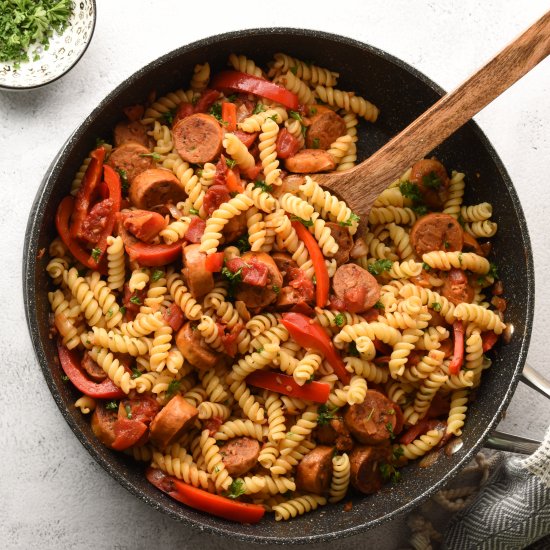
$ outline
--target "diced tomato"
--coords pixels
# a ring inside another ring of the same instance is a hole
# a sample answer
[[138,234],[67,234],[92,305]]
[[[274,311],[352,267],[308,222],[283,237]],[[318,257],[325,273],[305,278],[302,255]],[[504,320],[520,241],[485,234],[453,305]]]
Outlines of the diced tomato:
[[263,167],[262,166],[261,161],[257,161],[256,164],[247,170],[243,172],[244,176],[249,180],[253,181],[257,179]]
[[185,234],[185,240],[186,240],[192,243],[200,243],[205,230],[206,224],[204,220],[197,216],[192,218],[188,228]]
[[123,290],[123,298],[122,300],[123,304],[126,309],[126,313],[133,317],[139,312],[141,306],[144,302],[145,297],[147,292],[145,288],[141,290],[136,290],[135,292],[131,292],[129,288],[128,283],[125,283]]
[[109,216],[111,215],[113,201],[110,199],[106,199],[93,206],[83,221],[82,227],[80,233],[80,238],[85,241],[91,244],[96,244],[99,240],[107,224]]
[[486,331],[481,334],[482,340],[482,348],[484,353],[492,349],[498,340],[499,336],[492,331]]
[[248,148],[253,144],[257,137],[258,137],[259,133],[257,132],[250,133],[239,130],[236,130],[233,132],[236,137],[238,137],[241,142]]
[[137,105],[126,106],[128,107],[123,108],[123,112],[130,122],[134,122],[142,119],[145,110],[143,105],[135,104]]
[[125,418],[142,422],[149,425],[161,408],[155,398],[147,395],[138,395],[131,398],[127,398],[120,401],[118,413],[118,418]]
[[220,97],[219,91],[211,89],[205,89],[202,93],[195,105],[194,110],[195,113],[207,113],[210,108]]
[[223,101],[222,104],[222,112],[221,117],[225,124],[225,130],[228,132],[234,132],[236,129],[237,120],[236,115],[237,108],[235,104],[227,101]]
[[136,420],[130,420],[127,418],[119,418],[114,424],[115,439],[111,446],[115,450],[122,451],[138,443],[142,436],[146,433],[147,427],[143,422]]
[[377,339],[376,338],[373,342],[373,343],[377,351],[378,352],[385,356],[391,355],[392,351],[392,348],[388,345]]
[[214,186],[220,185],[226,187],[226,175],[229,169],[227,165],[226,159],[224,155],[222,154],[216,166],[216,171],[214,181]]
[[233,358],[237,353],[237,338],[238,334],[242,331],[243,327],[242,323],[238,323],[231,328],[231,330],[227,333],[227,326],[220,323],[216,323],[218,327],[218,332],[226,353]]
[[240,193],[243,191],[243,187],[241,183],[240,175],[240,171],[238,167],[233,168],[228,170],[226,174],[226,184],[227,188],[230,193]]
[[291,267],[288,272],[289,281],[288,285],[300,291],[304,301],[308,302],[313,300],[315,293],[314,287],[312,281],[308,278],[303,270],[299,268]]
[[172,328],[173,332],[177,332],[183,324],[185,319],[182,311],[180,307],[175,303],[171,303],[163,312],[163,318],[166,323]]
[[194,106],[190,103],[182,102],[178,107],[176,114],[173,120],[172,125],[173,126],[179,121],[193,114],[194,114]]
[[134,210],[123,214],[123,226],[138,239],[145,242],[150,242],[167,226],[167,222],[165,218],[158,213],[146,210]]
[[399,442],[402,444],[408,445],[418,438],[421,435],[425,434],[429,429],[430,424],[430,420],[426,419],[422,419],[415,425],[411,427],[400,437]]
[[277,138],[276,145],[277,157],[284,159],[286,159],[296,154],[300,148],[300,143],[285,127],[279,131]]
[[210,437],[214,437],[219,430],[220,426],[225,422],[220,416],[215,416],[211,418],[203,421],[202,422],[202,429],[208,429]]
[[239,256],[226,262],[226,266],[233,274],[241,270],[241,282],[255,286],[266,287],[268,280],[269,270],[265,264],[256,260],[254,258],[247,263],[243,261]]
[[94,202],[96,199],[100,201],[109,198],[109,190],[108,186],[105,181],[101,181],[98,185],[96,189],[96,197],[94,197]]
[[205,269],[213,273],[221,271],[223,266],[224,258],[224,252],[217,252],[212,254],[208,255],[205,261]]
[[230,196],[227,188],[225,183],[221,185],[217,184],[212,185],[205,194],[203,202],[203,206],[205,210],[209,216],[216,210],[220,207],[221,204],[230,200]]

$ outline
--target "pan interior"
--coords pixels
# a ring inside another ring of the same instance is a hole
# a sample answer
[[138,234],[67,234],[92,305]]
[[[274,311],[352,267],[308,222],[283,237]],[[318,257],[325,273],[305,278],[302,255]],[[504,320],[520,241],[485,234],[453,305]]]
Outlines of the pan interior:
[[112,452],[99,443],[91,432],[88,421],[72,405],[78,394],[61,381],[61,370],[54,360],[56,353],[53,342],[48,338],[49,282],[45,269],[46,258],[38,258],[38,252],[47,247],[54,235],[53,221],[56,207],[69,190],[73,176],[98,137],[108,138],[115,123],[122,118],[122,107],[144,101],[153,87],[158,95],[187,86],[194,66],[208,59],[214,71],[225,68],[229,52],[244,54],[263,65],[280,51],[340,72],[339,89],[354,91],[380,107],[381,115],[376,124],[361,123],[358,155],[363,160],[437,100],[442,91],[417,71],[383,52],[351,40],[318,32],[289,29],[257,29],[213,37],[181,48],[150,64],[120,86],[99,105],[70,139],[46,175],[32,210],[27,231],[27,248],[23,275],[27,318],[37,356],[55,400],[75,434],[99,463],[124,486],[157,509],[201,529],[261,543],[294,543],[320,541],[357,533],[412,508],[447,481],[470,459],[499,419],[513,392],[526,355],[533,312],[534,283],[531,250],[524,217],[510,179],[492,147],[476,125],[471,121],[434,152],[448,169],[465,172],[468,190],[464,203],[492,202],[499,231],[493,242],[493,257],[498,264],[509,301],[506,317],[516,326],[513,341],[507,346],[500,346],[493,354],[494,365],[484,375],[482,384],[469,410],[463,437],[464,447],[452,457],[443,457],[430,468],[422,469],[415,464],[405,468],[399,485],[386,487],[376,495],[351,497],[352,511],[343,512],[343,503],[330,506],[288,522],[277,522],[269,515],[258,525],[238,525],[197,512],[172,500],[149,484],[143,474],[143,467],[121,454]]

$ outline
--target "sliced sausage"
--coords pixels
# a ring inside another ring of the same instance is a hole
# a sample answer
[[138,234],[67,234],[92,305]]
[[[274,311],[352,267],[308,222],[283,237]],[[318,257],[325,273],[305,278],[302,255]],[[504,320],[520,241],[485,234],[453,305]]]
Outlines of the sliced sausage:
[[318,149],[304,149],[285,160],[285,168],[291,172],[302,174],[316,173],[321,172],[334,170],[336,165],[331,155],[326,151]]
[[297,467],[296,474],[296,486],[299,491],[321,495],[327,493],[330,488],[330,484],[332,476],[332,459],[334,451],[333,447],[327,446],[318,446],[303,457]]
[[353,239],[347,228],[333,222],[329,222],[325,224],[330,229],[332,237],[334,238],[339,247],[337,252],[333,257],[339,266],[349,261],[351,251],[353,247]]
[[245,263],[252,264],[256,262],[264,264],[268,270],[268,281],[265,287],[254,286],[243,283],[237,284],[236,295],[237,300],[243,301],[249,309],[255,309],[264,307],[276,301],[278,296],[276,291],[282,287],[283,282],[283,278],[274,260],[268,254],[260,252],[247,252],[241,258]]
[[469,285],[468,278],[463,270],[457,269],[451,269],[446,275],[441,293],[445,297],[452,303],[456,305],[464,302],[469,303],[473,300],[475,293],[474,289]]
[[172,132],[176,150],[185,161],[191,163],[201,163],[210,162],[219,156],[222,150],[223,131],[219,123],[213,116],[202,113],[197,113],[178,121],[173,127]]
[[116,125],[113,132],[114,147],[118,147],[123,144],[129,142],[139,143],[145,147],[149,147],[150,142],[146,127],[138,121],[132,122],[121,122]]
[[186,360],[193,366],[202,371],[210,370],[220,363],[220,356],[207,346],[199,331],[193,328],[189,321],[179,330],[176,336],[176,345]]
[[200,299],[214,288],[214,282],[213,273],[207,270],[205,266],[206,254],[200,251],[200,244],[191,244],[183,247],[183,265],[182,274],[189,290],[195,299]]
[[87,351],[84,354],[81,365],[86,371],[89,378],[95,382],[100,382],[106,379],[107,375],[103,369],[92,359]]
[[246,437],[239,437],[229,441],[220,447],[220,454],[223,462],[230,476],[241,476],[250,470],[256,465],[260,451],[260,445],[258,441],[254,439]]
[[230,219],[227,224],[223,227],[222,233],[224,237],[224,242],[232,242],[238,239],[242,235],[247,232],[247,228],[246,213],[244,212],[239,215]]
[[116,438],[115,434],[114,425],[118,418],[118,414],[116,410],[107,410],[103,401],[98,403],[91,417],[91,428],[95,436],[106,446],[110,447]]
[[299,188],[305,181],[305,177],[300,175],[294,174],[289,174],[282,179],[282,185],[273,187],[272,195],[276,198],[280,198],[283,194],[287,193],[298,194]]
[[440,162],[435,159],[423,159],[412,165],[409,181],[417,185],[423,197],[423,201],[430,207],[434,209],[440,209],[447,197],[447,189],[450,183],[445,167]]
[[328,150],[333,142],[339,137],[346,133],[346,125],[344,119],[332,110],[328,110],[323,112],[317,112],[310,120],[310,124],[307,131],[306,140],[306,147],[317,149]]
[[428,312],[430,313],[431,317],[429,321],[428,320],[428,325],[434,327],[441,326],[445,327],[447,324],[447,322],[445,318],[440,312],[436,311],[432,308],[428,308]]
[[356,440],[361,443],[374,445],[390,439],[395,430],[398,426],[397,413],[398,405],[396,404],[383,394],[374,390],[368,390],[364,401],[360,404],[356,404],[349,407],[345,414],[344,419],[346,425]]
[[463,232],[463,251],[468,252],[472,252],[482,256],[486,256],[486,255],[480,244],[478,242],[475,237],[466,232]]
[[353,486],[362,493],[369,494],[376,493],[382,487],[383,481],[380,466],[388,462],[391,456],[391,448],[388,444],[376,447],[362,446],[355,447],[350,456],[350,481]]
[[149,210],[154,207],[168,203],[176,204],[177,202],[184,201],[187,195],[182,185],[175,175],[170,170],[159,168],[152,168],[142,172],[135,177],[130,185],[129,194],[130,201],[133,206],[142,209]]
[[352,450],[354,444],[349,431],[344,423],[342,418],[338,417],[339,418],[334,418],[327,424],[318,427],[315,433],[315,439],[320,443],[324,445],[329,445],[336,446],[336,449],[341,452]]
[[280,272],[283,277],[283,284],[287,284],[290,270],[298,268],[297,263],[292,259],[290,255],[282,252],[276,252],[271,254],[272,258],[276,264]]
[[178,440],[185,431],[193,426],[195,421],[198,417],[199,411],[185,400],[182,396],[176,394],[168,403],[155,417],[150,425],[150,440],[158,449],[163,449],[172,443]]
[[377,280],[366,270],[355,264],[346,264],[338,267],[332,280],[333,287],[337,298],[343,300],[348,311],[357,313],[368,310],[376,304],[380,297],[380,289]]
[[463,244],[463,231],[457,220],[448,214],[440,213],[432,213],[424,216],[417,220],[410,232],[410,241],[416,252],[419,257],[426,253],[437,250],[450,251],[458,251],[462,250]]
[[136,176],[145,171],[155,166],[154,160],[149,156],[143,155],[150,155],[149,149],[140,143],[128,142],[112,150],[108,160],[107,164],[116,170],[120,170],[125,172],[129,183],[131,183]]

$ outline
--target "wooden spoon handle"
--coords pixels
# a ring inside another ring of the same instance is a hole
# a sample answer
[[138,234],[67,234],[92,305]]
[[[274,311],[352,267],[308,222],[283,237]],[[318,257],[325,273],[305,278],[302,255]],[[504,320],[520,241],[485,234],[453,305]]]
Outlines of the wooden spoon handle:
[[369,211],[372,202],[369,198],[377,196],[409,166],[427,154],[494,99],[528,72],[541,61],[550,54],[550,10],[526,31],[504,49],[495,57],[454,91],[444,96],[440,100],[370,157],[352,170],[344,185],[340,185],[340,181],[331,187],[346,197],[351,196],[364,199]]

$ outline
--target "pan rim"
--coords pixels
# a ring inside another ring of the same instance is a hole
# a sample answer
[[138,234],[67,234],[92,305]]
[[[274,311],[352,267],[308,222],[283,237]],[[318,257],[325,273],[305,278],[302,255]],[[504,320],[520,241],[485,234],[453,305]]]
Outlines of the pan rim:
[[489,420],[480,438],[462,457],[458,463],[421,495],[400,507],[385,515],[351,527],[327,533],[282,538],[238,532],[238,524],[229,524],[219,519],[219,525],[202,524],[194,519],[182,516],[146,494],[101,456],[70,414],[50,372],[48,360],[40,338],[38,321],[34,314],[38,290],[34,283],[38,251],[37,246],[42,220],[41,209],[49,201],[53,187],[50,183],[55,180],[60,168],[66,160],[73,146],[81,140],[97,117],[121,92],[132,87],[143,75],[175,58],[202,47],[237,38],[242,35],[291,34],[313,39],[320,38],[337,44],[350,46],[377,56],[399,67],[421,81],[440,96],[446,92],[422,73],[407,63],[380,49],[345,36],[307,29],[288,27],[267,27],[239,30],[208,37],[179,47],[147,64],[117,86],[95,107],[68,139],[50,165],[39,187],[30,211],[25,237],[23,264],[23,289],[26,319],[34,350],[51,393],[63,416],[81,443],[91,455],[116,481],[133,494],[154,508],[195,529],[220,536],[228,536],[242,541],[264,544],[303,544],[328,541],[360,534],[412,510],[431,496],[458,473],[473,457],[496,426],[514,393],[525,362],[530,339],[534,312],[534,268],[532,252],[526,220],[516,191],[504,165],[486,136],[474,121],[466,123],[480,141],[495,164],[511,197],[520,226],[526,261],[526,302],[524,306],[526,325],[512,378],[493,418]]

